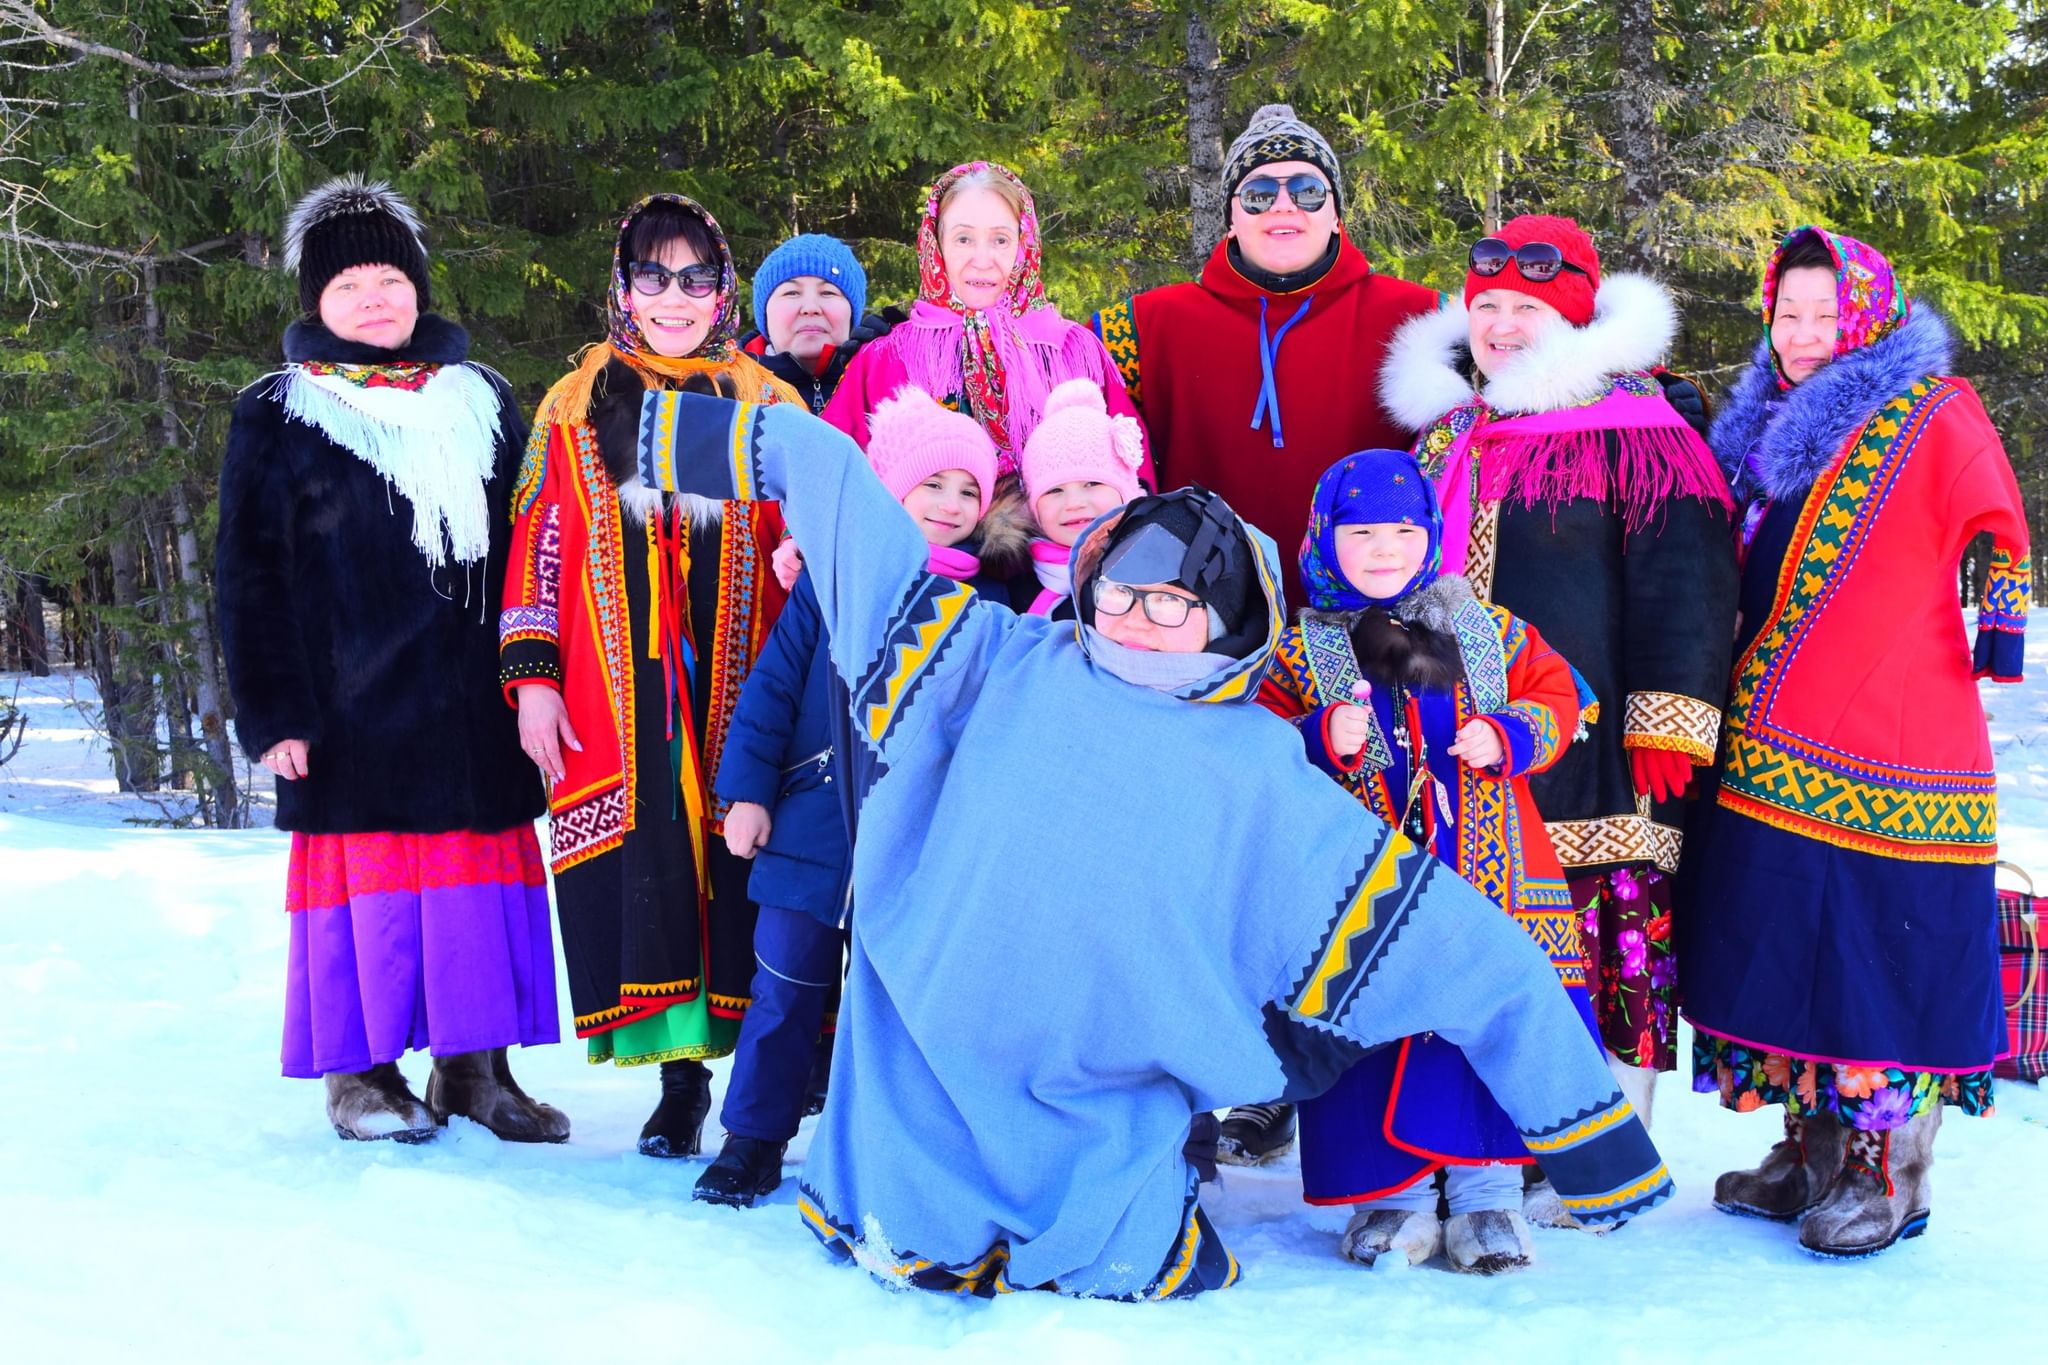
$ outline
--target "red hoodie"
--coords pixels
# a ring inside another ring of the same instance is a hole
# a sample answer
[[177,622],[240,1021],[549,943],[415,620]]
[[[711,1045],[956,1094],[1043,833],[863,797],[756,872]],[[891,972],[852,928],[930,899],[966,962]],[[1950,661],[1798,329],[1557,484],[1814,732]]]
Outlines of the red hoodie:
[[[1161,490],[1196,482],[1222,495],[1240,515],[1274,538],[1280,550],[1289,605],[1304,602],[1297,560],[1317,477],[1339,457],[1369,447],[1408,448],[1414,439],[1379,404],[1377,380],[1386,346],[1400,323],[1441,306],[1441,295],[1425,287],[1376,274],[1361,251],[1341,236],[1336,260],[1321,280],[1291,293],[1269,293],[1246,279],[1230,261],[1227,239],[1213,251],[1199,280],[1149,290],[1097,314],[1092,323],[1119,368],[1148,428]],[[1265,387],[1261,330],[1261,303],[1266,309],[1265,334],[1274,357],[1272,391],[1280,411],[1261,410]]]

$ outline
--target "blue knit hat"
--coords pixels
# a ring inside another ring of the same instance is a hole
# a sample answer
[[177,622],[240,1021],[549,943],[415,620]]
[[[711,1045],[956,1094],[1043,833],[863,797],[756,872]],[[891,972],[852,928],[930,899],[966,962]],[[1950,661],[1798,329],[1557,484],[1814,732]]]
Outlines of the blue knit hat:
[[[1409,452],[1375,447],[1339,459],[1319,478],[1313,497],[1310,521],[1301,550],[1301,573],[1312,607],[1326,611],[1356,611],[1368,606],[1389,607],[1437,579],[1441,565],[1442,515],[1436,490]],[[1421,526],[1430,532],[1430,548],[1414,576],[1394,598],[1369,599],[1341,573],[1336,548],[1336,531],[1341,525],[1407,523]]]
[[767,336],[766,308],[768,298],[782,283],[794,278],[813,275],[836,285],[849,301],[856,326],[866,312],[866,272],[845,243],[827,234],[801,234],[785,240],[764,259],[752,280],[753,312],[757,330]]

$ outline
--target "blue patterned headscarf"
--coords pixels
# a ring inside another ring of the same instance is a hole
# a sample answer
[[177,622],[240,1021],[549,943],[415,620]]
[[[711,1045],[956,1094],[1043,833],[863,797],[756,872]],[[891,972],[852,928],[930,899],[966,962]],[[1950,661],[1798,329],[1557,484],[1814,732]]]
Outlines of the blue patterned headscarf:
[[[1300,553],[1301,573],[1312,608],[1325,611],[1346,611],[1374,607],[1387,608],[1437,580],[1442,567],[1442,513],[1435,489],[1409,452],[1377,447],[1342,457],[1321,475],[1314,491],[1310,518]],[[1423,526],[1429,531],[1429,549],[1419,569],[1400,594],[1388,599],[1368,598],[1342,574],[1336,550],[1336,532],[1340,525],[1399,522]]]

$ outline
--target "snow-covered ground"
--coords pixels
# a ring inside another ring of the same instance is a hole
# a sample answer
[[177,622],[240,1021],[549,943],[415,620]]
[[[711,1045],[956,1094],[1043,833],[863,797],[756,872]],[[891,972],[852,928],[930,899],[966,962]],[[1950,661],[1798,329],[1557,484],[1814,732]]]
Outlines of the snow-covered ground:
[[[1335,1255],[1344,1213],[1301,1205],[1296,1170],[1229,1174],[1207,1206],[1246,1269],[1239,1287],[1180,1305],[1126,1307],[1023,1294],[984,1304],[886,1292],[864,1274],[829,1263],[797,1221],[788,1183],[765,1209],[735,1213],[688,1201],[700,1163],[650,1161],[632,1149],[656,1090],[653,1072],[588,1067],[573,1044],[514,1054],[521,1080],[573,1116],[574,1139],[557,1149],[508,1146],[463,1120],[427,1147],[339,1143],[323,1121],[320,1087],[276,1075],[286,924],[280,901],[287,845],[278,833],[174,831],[155,807],[113,793],[100,743],[71,700],[91,704],[89,685],[62,678],[20,682],[32,729],[21,755],[0,770],[0,1359],[655,1361],[976,1360],[1320,1362],[1394,1356],[1466,1360],[1728,1359],[1770,1353],[2037,1358],[2048,1249],[2048,1095],[2001,1083],[1996,1117],[1943,1128],[1931,1233],[1866,1264],[1819,1263],[1799,1253],[1788,1228],[1718,1215],[1708,1204],[1714,1174],[1755,1160],[1777,1135],[1770,1115],[1732,1116],[1670,1076],[1660,1092],[1654,1132],[1679,1183],[1675,1201],[1609,1238],[1540,1231],[1533,1271],[1486,1281],[1427,1268],[1364,1272]],[[2000,761],[2007,855],[2048,875],[2048,684],[1984,691]],[[2032,675],[2048,673],[2047,648],[2030,653]],[[424,1085],[424,1057],[405,1066]]]

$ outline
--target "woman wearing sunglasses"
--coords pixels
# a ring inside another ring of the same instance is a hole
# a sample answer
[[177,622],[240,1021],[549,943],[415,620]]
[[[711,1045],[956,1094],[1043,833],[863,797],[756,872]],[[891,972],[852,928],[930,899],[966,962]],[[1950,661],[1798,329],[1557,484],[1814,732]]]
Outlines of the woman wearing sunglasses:
[[[1808,226],[1788,234],[1766,268],[1762,290],[1764,333],[1712,431],[1713,446],[1747,506],[1734,685],[1717,788],[1697,819],[1685,930],[1686,1016],[1695,1027],[1694,1084],[1738,1112],[1783,1105],[1784,1136],[1756,1168],[1721,1175],[1713,1199],[1722,1211],[1793,1223],[1806,1250],[1837,1258],[1872,1254],[1927,1228],[1931,1152],[1946,1101],[1967,1115],[1990,1112],[1992,1061],[2005,1049],[1992,907],[1998,787],[1976,679],[2019,682],[2030,593],[2028,522],[2012,469],[1979,395],[1952,372],[1954,341],[1925,301],[1908,299],[1885,256],[1859,241]],[[1988,531],[1995,542],[1972,654],[1955,601],[1958,562],[1973,537]]]
[[641,397],[648,389],[680,389],[757,402],[802,401],[737,348],[737,273],[720,227],[702,207],[678,194],[644,199],[619,224],[606,299],[607,333],[542,400],[513,502],[516,521],[500,626],[502,684],[518,710],[522,745],[551,788],[551,858],[575,1025],[593,1061],[661,1064],[662,1099],[641,1133],[640,1151],[657,1157],[695,1154],[709,1101],[708,1059],[731,1052],[752,980],[753,905],[746,898],[748,866],[726,850],[709,793],[738,691],[783,597],[767,567],[783,526],[774,503],[684,498],[648,490],[635,471]]
[[1388,416],[1374,384],[1388,341],[1402,321],[1438,307],[1437,292],[1378,273],[1344,232],[1342,170],[1329,143],[1286,104],[1261,107],[1229,149],[1219,189],[1228,199],[1227,235],[1204,264],[1199,280],[1148,290],[1097,314],[1094,321],[1149,427],[1163,487],[1192,482],[1216,490],[1283,547],[1286,597],[1303,600],[1294,550],[1302,540],[1317,478],[1335,459],[1361,449],[1408,445],[1413,432]]
[[[1695,767],[1713,761],[1725,691],[1736,594],[1728,491],[1718,465],[1652,373],[1676,335],[1677,311],[1664,287],[1641,275],[1603,275],[1594,243],[1571,219],[1525,215],[1472,247],[1462,301],[1400,330],[1380,383],[1394,413],[1423,432],[1415,450],[1441,489],[1445,511],[1444,571],[1463,573],[1478,594],[1532,623],[1578,671],[1599,710],[1587,734],[1531,785],[1580,916],[1600,1030],[1626,1094],[1647,1119],[1657,1071],[1673,1069],[1676,1026],[1671,883],[1680,856],[1681,799]],[[1556,1221],[1539,1197],[1526,1210],[1533,1221]]]

